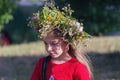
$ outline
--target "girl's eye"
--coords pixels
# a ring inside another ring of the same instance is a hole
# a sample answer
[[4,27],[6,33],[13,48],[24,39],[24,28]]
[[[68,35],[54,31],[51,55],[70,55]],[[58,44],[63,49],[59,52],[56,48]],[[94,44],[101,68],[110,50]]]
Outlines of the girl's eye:
[[52,43],[52,45],[58,45],[58,43]]

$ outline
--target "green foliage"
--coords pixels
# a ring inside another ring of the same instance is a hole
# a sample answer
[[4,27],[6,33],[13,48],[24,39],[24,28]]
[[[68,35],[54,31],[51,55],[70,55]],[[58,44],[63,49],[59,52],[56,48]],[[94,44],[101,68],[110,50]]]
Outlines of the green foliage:
[[15,8],[16,4],[15,6],[15,0],[0,0],[0,32],[3,28],[4,24],[8,23],[9,21],[13,19],[12,13]]
[[10,24],[6,24],[4,28],[7,32],[8,31],[10,38],[11,36],[12,42],[13,44],[24,43],[34,41],[39,39],[37,35],[38,35],[36,31],[33,29],[29,27],[27,27],[28,20],[27,22],[28,17],[30,17],[32,13],[38,11],[38,8],[34,6],[35,7],[27,7],[23,6],[25,7],[18,6],[17,7],[14,12],[13,15],[14,19],[13,20],[8,23]]
[[90,33],[95,35],[99,35],[100,33],[105,34],[111,31],[119,31],[120,29],[120,24],[119,26],[120,18],[120,7],[119,5],[120,1],[118,0],[108,0],[110,1],[106,0],[105,1],[97,0],[83,0],[85,1],[81,0],[63,0],[60,2],[57,0],[56,1],[59,6],[60,6],[64,4],[65,5],[69,3],[70,5],[71,3],[71,7],[75,12],[73,16],[74,16],[80,20],[81,19],[85,20],[83,21],[85,25],[83,26],[85,26],[85,30],[86,30]]

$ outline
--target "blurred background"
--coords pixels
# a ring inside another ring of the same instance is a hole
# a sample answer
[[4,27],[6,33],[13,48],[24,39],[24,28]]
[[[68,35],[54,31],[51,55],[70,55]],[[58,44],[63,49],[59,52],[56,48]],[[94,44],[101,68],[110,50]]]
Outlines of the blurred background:
[[[32,13],[36,12],[41,9],[45,2],[50,0],[0,0],[0,80],[29,80],[30,77],[34,67],[38,59],[43,56],[46,55],[43,42],[39,39],[38,34],[35,30],[30,27],[27,26],[28,22],[28,18],[32,16]],[[55,0],[56,5],[60,7],[61,8],[69,3],[74,11],[74,13],[72,16],[76,18],[84,23],[84,30],[86,31],[94,37],[88,41],[87,44],[89,44],[85,48],[85,53],[90,57],[93,67],[94,80],[120,80],[120,63],[119,65],[120,59],[120,8],[120,1],[118,0],[103,0],[105,1],[99,0]]]

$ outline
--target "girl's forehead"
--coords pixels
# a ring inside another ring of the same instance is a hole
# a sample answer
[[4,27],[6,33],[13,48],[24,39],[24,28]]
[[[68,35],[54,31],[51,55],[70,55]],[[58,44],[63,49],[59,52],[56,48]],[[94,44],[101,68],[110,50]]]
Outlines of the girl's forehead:
[[45,38],[44,41],[47,42],[57,42],[62,41],[62,39],[57,37],[52,38],[54,37],[48,37],[50,38]]
[[51,34],[49,34],[43,39],[45,42],[52,41],[59,41],[63,40],[63,37],[57,37],[50,33]]

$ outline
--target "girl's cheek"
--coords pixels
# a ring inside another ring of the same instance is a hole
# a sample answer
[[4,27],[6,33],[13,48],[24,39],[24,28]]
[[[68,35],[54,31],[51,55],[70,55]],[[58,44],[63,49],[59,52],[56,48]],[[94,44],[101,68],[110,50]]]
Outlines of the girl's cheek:
[[56,47],[55,51],[56,49],[56,51],[60,51],[60,52],[64,50],[60,47]]

